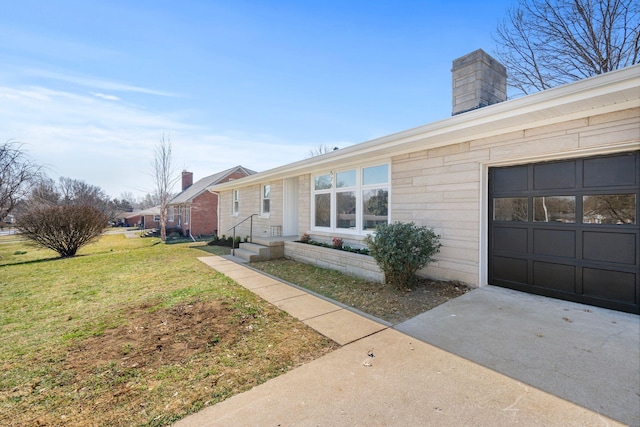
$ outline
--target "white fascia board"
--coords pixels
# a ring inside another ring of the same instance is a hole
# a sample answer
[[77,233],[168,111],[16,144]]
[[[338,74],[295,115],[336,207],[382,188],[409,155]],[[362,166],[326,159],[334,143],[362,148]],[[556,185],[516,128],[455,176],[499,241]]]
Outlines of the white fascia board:
[[467,112],[429,124],[389,135],[272,169],[229,182],[212,186],[209,191],[221,191],[304,174],[317,170],[337,167],[344,164],[390,157],[421,150],[436,148],[476,139],[480,139],[534,127],[538,127],[585,117],[619,111],[640,106],[640,64],[522,97]]

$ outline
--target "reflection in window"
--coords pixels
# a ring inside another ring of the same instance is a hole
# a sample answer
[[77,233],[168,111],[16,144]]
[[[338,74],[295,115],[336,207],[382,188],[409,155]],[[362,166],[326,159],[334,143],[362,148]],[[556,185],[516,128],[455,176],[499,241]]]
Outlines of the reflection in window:
[[341,172],[337,173],[336,180],[336,187],[339,188],[352,187],[356,186],[356,170],[351,170],[349,171]]
[[374,230],[378,224],[386,224],[388,221],[388,190],[384,189],[373,189],[371,190],[364,190],[362,198],[363,202],[363,230]]
[[315,227],[330,227],[331,223],[331,195],[327,193],[323,194],[315,194]]
[[527,197],[522,198],[494,198],[493,215],[493,220],[498,221],[528,221],[528,216]]
[[346,192],[338,192],[336,195],[336,218],[337,222],[336,227],[346,229],[355,229],[356,225],[356,193],[351,191]]
[[327,175],[323,175],[317,176],[315,178],[315,190],[331,189],[332,185],[332,178],[331,174],[325,174]]
[[575,196],[545,196],[541,197],[533,197],[534,207],[534,222],[550,222],[575,223]]
[[614,195],[593,195],[583,196],[583,223],[590,224],[636,224],[636,194],[616,194]]

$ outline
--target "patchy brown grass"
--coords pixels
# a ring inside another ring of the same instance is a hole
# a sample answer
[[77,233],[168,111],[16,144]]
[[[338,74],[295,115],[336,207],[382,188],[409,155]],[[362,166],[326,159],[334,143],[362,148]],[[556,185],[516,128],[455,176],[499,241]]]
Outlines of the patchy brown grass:
[[[0,248],[5,264],[0,267],[0,376],[0,425],[94,426],[165,425],[188,414],[232,396],[335,349],[337,345],[195,259],[201,252],[193,245],[157,245],[153,239],[120,240],[123,236],[109,236],[84,251],[83,256],[71,259],[50,259],[51,254],[17,246]],[[25,254],[13,255],[22,249],[29,253]]]
[[429,310],[451,299],[468,292],[470,288],[462,283],[420,279],[413,288],[399,289],[393,286],[375,283],[345,275],[339,272],[308,265],[285,259],[253,263],[251,266],[279,278],[335,300],[391,323],[396,324]]

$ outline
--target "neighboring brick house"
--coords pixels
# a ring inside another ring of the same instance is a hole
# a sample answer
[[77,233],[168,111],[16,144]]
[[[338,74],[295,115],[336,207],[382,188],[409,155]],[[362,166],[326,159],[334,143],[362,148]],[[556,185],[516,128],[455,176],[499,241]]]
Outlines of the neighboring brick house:
[[127,226],[138,227],[142,229],[148,229],[159,228],[160,224],[160,209],[158,205],[154,207],[139,211],[127,213],[124,217],[124,225]]
[[245,177],[257,173],[239,165],[201,179],[193,184],[193,172],[182,171],[182,191],[168,203],[167,226],[168,233],[179,230],[180,234],[187,236],[209,236],[217,234],[218,220],[218,195],[207,190],[210,186]]

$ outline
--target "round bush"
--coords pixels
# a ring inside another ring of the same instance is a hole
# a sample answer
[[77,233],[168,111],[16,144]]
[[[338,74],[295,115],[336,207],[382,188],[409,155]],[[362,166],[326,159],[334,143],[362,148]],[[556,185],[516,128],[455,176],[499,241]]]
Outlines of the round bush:
[[382,224],[377,226],[375,233],[366,237],[365,241],[369,247],[370,253],[385,274],[385,282],[401,288],[413,285],[415,281],[415,273],[433,260],[433,256],[438,253],[441,245],[439,241],[440,237],[431,229],[411,223],[403,223],[397,222],[392,224]]

